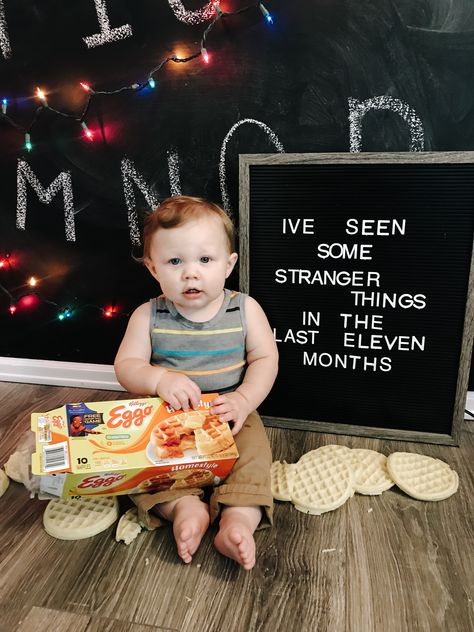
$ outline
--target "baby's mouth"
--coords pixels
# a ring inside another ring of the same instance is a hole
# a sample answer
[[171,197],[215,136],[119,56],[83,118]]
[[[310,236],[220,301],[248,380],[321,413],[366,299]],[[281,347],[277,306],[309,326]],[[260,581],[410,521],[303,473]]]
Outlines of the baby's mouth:
[[184,294],[196,294],[200,293],[200,290],[194,288],[190,288],[185,291]]

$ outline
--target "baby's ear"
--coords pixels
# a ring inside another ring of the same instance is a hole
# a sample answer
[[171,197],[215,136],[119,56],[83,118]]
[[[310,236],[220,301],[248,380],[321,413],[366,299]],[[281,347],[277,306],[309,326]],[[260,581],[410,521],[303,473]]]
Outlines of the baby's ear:
[[149,257],[145,257],[143,260],[143,262],[144,264],[152,275],[152,276],[156,278],[156,269],[152,261]]
[[226,278],[228,278],[232,271],[236,263],[238,258],[238,254],[234,252],[229,255],[228,261],[227,263]]

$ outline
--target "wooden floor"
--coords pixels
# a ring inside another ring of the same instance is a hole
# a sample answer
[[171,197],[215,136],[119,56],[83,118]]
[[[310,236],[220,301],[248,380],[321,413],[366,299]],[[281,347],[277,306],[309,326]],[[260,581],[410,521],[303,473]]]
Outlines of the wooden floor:
[[[47,501],[30,500],[26,488],[14,482],[0,500],[0,632],[151,632],[168,630],[187,632],[315,631],[320,632],[471,632],[474,628],[474,422],[466,422],[460,448],[273,429],[268,429],[275,457],[295,462],[305,451],[330,443],[375,449],[388,454],[398,450],[415,451],[446,460],[460,475],[459,491],[447,501],[429,503],[413,500],[395,489],[374,497],[356,495],[340,509],[320,516],[309,516],[298,512],[288,503],[277,503],[274,528],[256,533],[258,552],[256,568],[247,573],[215,551],[212,544],[213,530],[206,535],[191,565],[186,566],[177,559],[169,527],[143,533],[129,546],[114,541],[114,527],[93,538],[72,542],[55,540],[42,529],[42,515]],[[28,428],[30,411],[45,411],[68,402],[126,398],[126,394],[83,389],[0,383],[0,464],[4,463]],[[121,497],[122,509],[128,508],[128,498]]]

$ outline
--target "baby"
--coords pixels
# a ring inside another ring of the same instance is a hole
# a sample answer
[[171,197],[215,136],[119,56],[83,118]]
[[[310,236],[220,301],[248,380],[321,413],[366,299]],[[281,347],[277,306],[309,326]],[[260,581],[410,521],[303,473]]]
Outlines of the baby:
[[138,307],[132,315],[115,360],[116,375],[122,386],[132,393],[159,396],[177,409],[197,408],[202,391],[220,393],[211,403],[211,412],[230,424],[240,456],[226,480],[213,490],[209,505],[203,502],[203,489],[170,490],[133,497],[138,506],[146,501],[160,519],[172,522],[178,554],[185,563],[189,563],[210,523],[219,518],[219,528],[214,543],[220,553],[235,560],[249,571],[255,564],[255,545],[253,534],[257,527],[271,526],[273,503],[270,488],[271,451],[265,430],[256,409],[269,393],[277,374],[278,354],[273,334],[262,308],[248,295],[228,290],[224,286],[237,261],[234,242],[234,228],[229,217],[219,206],[199,198],[176,196],[166,200],[145,219],[143,262],[161,287],[162,295]]

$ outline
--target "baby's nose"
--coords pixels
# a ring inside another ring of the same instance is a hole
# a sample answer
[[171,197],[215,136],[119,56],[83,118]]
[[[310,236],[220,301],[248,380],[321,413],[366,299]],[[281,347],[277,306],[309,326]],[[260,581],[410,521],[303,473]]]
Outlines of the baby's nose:
[[197,278],[199,275],[198,271],[197,266],[193,264],[190,264],[185,267],[184,271],[184,277],[188,279],[189,278]]

